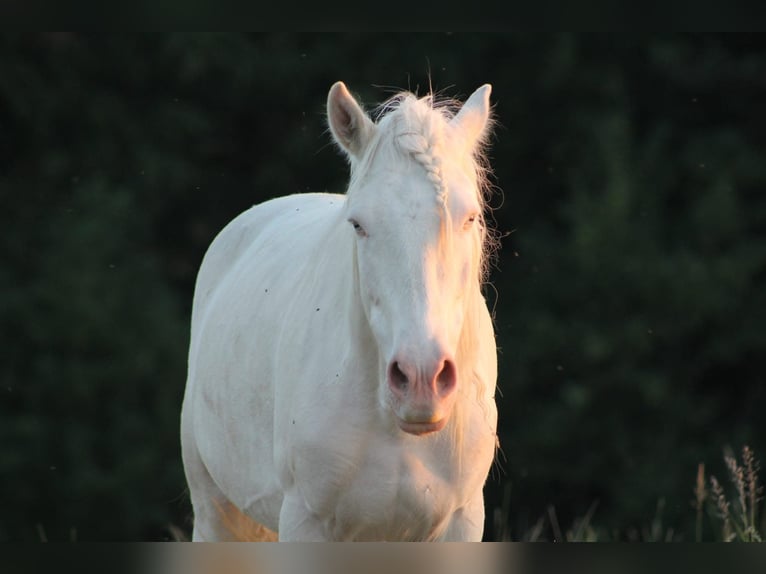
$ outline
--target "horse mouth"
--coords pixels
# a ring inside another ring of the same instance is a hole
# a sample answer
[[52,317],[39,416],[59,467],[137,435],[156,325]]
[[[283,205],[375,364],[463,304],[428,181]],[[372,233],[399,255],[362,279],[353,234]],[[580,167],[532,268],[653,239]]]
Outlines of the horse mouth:
[[411,422],[398,419],[398,425],[401,430],[409,434],[419,436],[439,431],[443,429],[447,421],[446,417],[437,421],[431,422]]

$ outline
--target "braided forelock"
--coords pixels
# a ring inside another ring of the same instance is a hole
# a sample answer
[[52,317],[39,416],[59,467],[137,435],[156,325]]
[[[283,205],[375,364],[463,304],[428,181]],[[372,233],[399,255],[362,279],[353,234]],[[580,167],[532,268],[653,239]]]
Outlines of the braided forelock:
[[437,200],[446,204],[447,192],[442,169],[442,155],[441,151],[447,123],[453,115],[451,108],[453,103],[450,99],[439,102],[431,95],[418,99],[413,93],[403,93],[393,97],[378,108],[378,115],[382,116],[394,111],[398,111],[392,119],[395,123],[392,132],[393,140],[398,149],[415,160],[426,171],[426,175],[437,191]]

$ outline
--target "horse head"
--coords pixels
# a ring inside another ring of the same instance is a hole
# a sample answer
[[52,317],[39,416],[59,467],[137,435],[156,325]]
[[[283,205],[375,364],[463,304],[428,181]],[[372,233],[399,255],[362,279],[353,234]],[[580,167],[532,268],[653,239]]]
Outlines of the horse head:
[[379,401],[403,432],[420,435],[441,430],[450,420],[463,378],[469,378],[470,365],[461,350],[472,305],[479,296],[486,250],[483,191],[486,182],[482,151],[490,123],[489,85],[480,86],[454,114],[454,103],[436,102],[431,95],[421,98],[405,92],[384,103],[377,123],[371,119],[340,81],[329,91],[327,106],[330,131],[352,166],[346,204],[349,240],[355,241],[355,264],[361,307],[379,351]]

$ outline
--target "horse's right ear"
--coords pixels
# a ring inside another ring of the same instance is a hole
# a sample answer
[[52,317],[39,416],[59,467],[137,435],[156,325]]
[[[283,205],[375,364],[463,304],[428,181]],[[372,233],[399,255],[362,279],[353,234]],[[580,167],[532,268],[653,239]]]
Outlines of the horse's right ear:
[[351,95],[343,82],[338,81],[331,88],[328,95],[327,106],[328,123],[333,136],[338,145],[354,159],[359,159],[365,150],[375,131],[375,125]]

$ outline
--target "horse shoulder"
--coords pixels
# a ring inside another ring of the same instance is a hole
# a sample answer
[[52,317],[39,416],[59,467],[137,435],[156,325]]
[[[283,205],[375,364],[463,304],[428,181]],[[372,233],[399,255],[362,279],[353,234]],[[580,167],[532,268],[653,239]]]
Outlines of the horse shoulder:
[[275,358],[276,333],[285,328],[286,309],[290,307],[290,296],[295,290],[295,270],[300,267],[298,258],[311,259],[311,254],[302,252],[312,237],[318,237],[327,218],[342,200],[340,196],[317,194],[303,194],[275,199],[249,209],[230,222],[216,237],[205,256],[195,289],[186,402],[188,424],[196,438],[197,446],[210,472],[234,502],[243,505],[254,497],[273,495],[276,482],[275,469],[271,461],[274,448],[275,378],[280,366]]

